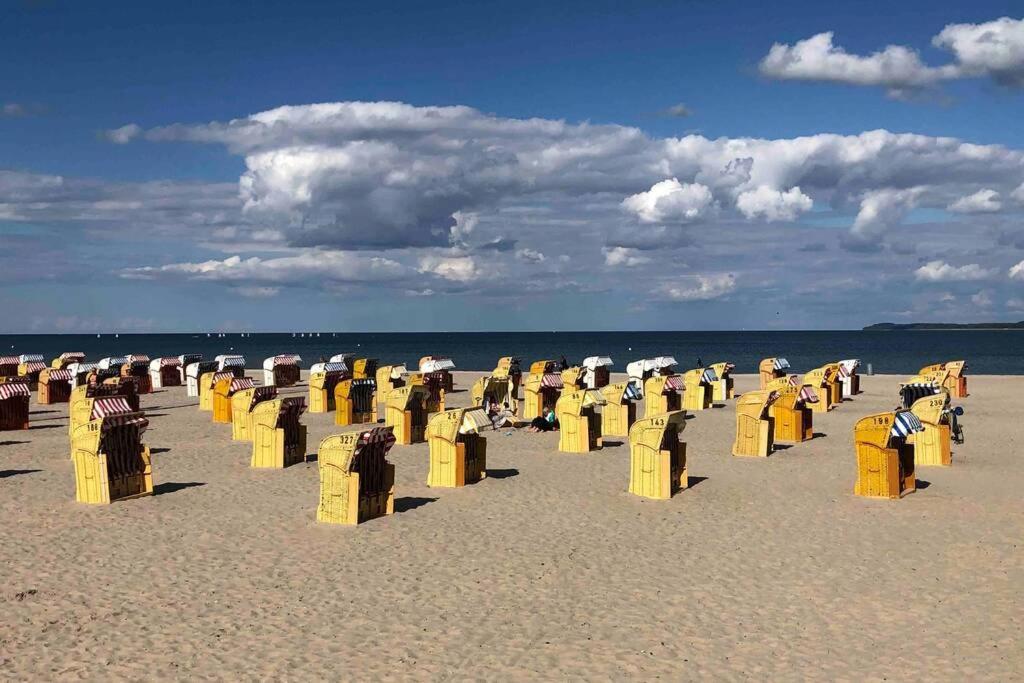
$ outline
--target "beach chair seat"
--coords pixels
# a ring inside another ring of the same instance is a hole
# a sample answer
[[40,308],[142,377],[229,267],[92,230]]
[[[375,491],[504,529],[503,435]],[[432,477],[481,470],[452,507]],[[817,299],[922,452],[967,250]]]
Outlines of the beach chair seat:
[[813,412],[809,405],[819,400],[812,386],[799,383],[797,376],[793,375],[787,378],[779,378],[769,382],[766,390],[778,392],[778,398],[769,406],[769,415],[772,420],[774,441],[786,443],[799,443],[813,438]]
[[637,402],[642,398],[640,393],[633,384],[628,382],[609,384],[599,389],[605,401],[601,411],[601,437],[628,437],[630,429],[637,418]]
[[586,388],[563,392],[556,403],[555,414],[559,424],[559,451],[567,453],[586,453],[601,449],[603,445],[601,422],[601,415],[596,409],[604,405],[605,399],[599,391],[587,389]]
[[855,496],[898,499],[916,490],[914,446],[908,440],[909,436],[923,430],[919,420],[912,412],[899,410],[871,415],[861,419],[854,426],[855,451],[857,460],[857,478],[854,488]]
[[71,456],[75,470],[76,500],[81,503],[98,504],[150,495],[153,490],[152,467],[150,449],[142,441],[142,436],[149,424],[143,413],[132,411],[124,397],[99,397],[93,401],[88,420],[76,427],[71,440]]
[[386,425],[392,428],[397,444],[406,445],[425,442],[428,413],[426,407],[426,402],[429,396],[428,390],[421,384],[410,384],[393,390],[386,396]]
[[221,378],[215,382],[213,394],[212,419],[214,423],[231,424],[233,419],[233,397],[237,392],[254,388],[254,381],[249,377],[237,378],[230,376],[226,373],[222,373]]
[[501,408],[505,408],[517,417],[519,413],[519,403],[514,395],[511,377],[500,377],[491,375],[482,377],[475,382],[471,389],[471,404],[475,407],[480,407],[486,410],[490,404],[494,404]]
[[717,378],[712,384],[713,389],[712,394],[712,402],[722,402],[733,399],[735,395],[734,386],[734,380],[731,374],[735,368],[734,364],[726,362],[718,362],[709,366]]
[[368,378],[358,379],[345,377],[335,385],[334,393],[335,411],[335,424],[341,426],[356,424],[376,423],[378,416],[377,411],[376,384],[375,380]]
[[273,398],[257,404],[252,412],[252,447],[251,468],[273,468],[280,469],[305,461],[307,441],[307,427],[300,422],[300,418],[305,409],[305,397]]
[[681,376],[674,374],[668,375],[652,375],[645,380],[643,387],[645,418],[665,413],[677,411],[682,409],[682,398],[680,393],[684,388],[684,383]]
[[948,467],[952,465],[952,424],[956,418],[950,407],[950,393],[948,389],[939,389],[936,393],[922,396],[913,401],[910,407],[911,412],[917,417],[921,424],[921,430],[907,437],[908,442],[913,445],[915,466],[937,466]]
[[251,442],[253,431],[253,412],[256,406],[263,402],[276,399],[278,394],[276,387],[252,387],[238,390],[231,395],[232,427],[232,440],[236,441]]
[[6,376],[0,384],[0,431],[28,430],[29,426],[29,406],[31,394],[28,377]]
[[437,413],[430,418],[427,429],[427,438],[429,449],[429,464],[427,485],[431,487],[461,487],[478,482],[486,477],[486,439],[479,432],[492,427],[491,422],[482,407],[452,409]]
[[651,499],[666,500],[688,487],[688,473],[685,443],[679,439],[685,428],[686,411],[674,411],[639,419],[629,429],[630,467],[629,493]]
[[553,410],[564,387],[562,376],[557,369],[558,364],[551,360],[533,362],[530,371],[523,383],[523,418],[528,422],[537,417],[541,417],[545,408]]
[[773,419],[769,411],[770,407],[779,398],[779,392],[772,390],[761,390],[744,393],[738,398],[736,404],[736,433],[732,451],[733,456],[767,457],[774,451],[774,432]]
[[785,358],[779,357],[770,357],[762,360],[759,364],[759,371],[760,389],[763,390],[767,388],[768,383],[775,379],[787,376],[790,365],[789,361]]
[[320,444],[317,457],[320,486],[317,521],[332,524],[354,525],[393,513],[395,468],[385,457],[396,441],[390,427],[375,427],[367,431],[346,433],[327,437]]
[[336,406],[334,392],[338,383],[348,375],[348,370],[344,363],[318,362],[310,366],[309,383],[309,413],[327,413],[335,410]]
[[298,383],[300,378],[300,369],[298,364],[302,358],[296,354],[280,354],[268,358],[263,362],[264,386],[290,387]]
[[224,371],[217,371],[204,373],[199,379],[199,410],[213,412],[214,404],[215,388],[218,382],[235,378],[235,374],[229,370]]
[[69,403],[71,394],[73,374],[70,370],[50,367],[40,371],[39,378],[37,400],[42,405],[61,403]]

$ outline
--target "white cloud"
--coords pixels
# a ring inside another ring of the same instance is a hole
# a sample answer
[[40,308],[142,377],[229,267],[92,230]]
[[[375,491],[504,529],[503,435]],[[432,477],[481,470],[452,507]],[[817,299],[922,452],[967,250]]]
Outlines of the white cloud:
[[533,263],[540,263],[545,261],[545,255],[538,251],[526,248],[516,250],[516,257],[523,261]]
[[626,210],[636,215],[642,223],[689,223],[694,222],[708,215],[714,209],[714,199],[708,187],[698,183],[680,183],[675,177],[654,184],[648,191],[635,194],[623,200],[622,205]]
[[793,221],[802,213],[809,211],[813,205],[811,198],[804,194],[799,187],[794,187],[784,193],[768,186],[762,185],[753,190],[749,190],[738,195],[736,202],[737,209],[748,219],[762,218],[768,221]]
[[851,231],[854,236],[867,240],[877,238],[901,222],[907,213],[916,206],[924,188],[911,188],[903,190],[886,189],[866,192],[861,200],[860,207]]
[[1014,297],[1007,299],[1006,304],[1005,303],[1007,309],[1018,311],[1024,310],[1024,299]]
[[133,123],[111,130],[105,131],[104,136],[107,140],[116,144],[126,144],[134,140],[142,133],[142,128],[138,125]]
[[637,250],[629,248],[616,246],[617,247],[607,247],[603,250],[605,261],[605,265],[614,267],[618,266],[633,267],[646,264],[651,262],[651,258],[640,254]]
[[690,301],[709,300],[719,298],[728,294],[734,290],[736,286],[734,274],[724,274],[699,275],[686,278],[682,283],[666,283],[658,287],[654,293],[673,301]]
[[781,80],[800,80],[830,82],[886,88],[891,95],[898,96],[948,80],[975,77],[988,77],[1003,85],[1024,86],[1024,21],[1004,17],[996,20],[977,24],[949,24],[931,40],[933,45],[952,53],[954,61],[938,66],[928,66],[921,59],[917,51],[906,46],[892,45],[866,56],[854,55],[833,44],[834,32],[823,32],[790,45],[775,43],[760,63],[761,74]]
[[419,273],[431,273],[441,278],[456,282],[468,282],[478,279],[481,275],[476,263],[471,256],[461,256],[447,257],[432,255],[420,257],[419,264]]
[[989,290],[981,290],[970,297],[972,305],[982,308],[989,308],[993,306],[992,292]]
[[466,239],[474,230],[479,222],[479,214],[472,212],[457,211],[452,214],[454,224],[451,229],[451,239],[456,242]]
[[1024,203],[1024,183],[1022,183],[1012,192],[1011,196],[1016,200],[1020,202]]
[[693,113],[691,109],[686,105],[682,103],[678,103],[671,106],[662,111],[662,115],[677,118],[685,118],[691,116]]
[[1008,278],[1013,279],[1024,280],[1024,259],[1013,266],[1008,270]]
[[915,278],[921,281],[934,282],[971,281],[987,279],[996,275],[994,271],[986,269],[975,263],[957,267],[940,260],[934,260],[920,267],[914,271]]
[[982,189],[972,194],[961,197],[952,203],[947,207],[949,211],[959,213],[989,213],[998,212],[1002,206],[999,200],[999,193],[991,189]]
[[250,298],[270,298],[276,296],[280,291],[281,287],[267,286],[240,286],[233,289],[242,296]]

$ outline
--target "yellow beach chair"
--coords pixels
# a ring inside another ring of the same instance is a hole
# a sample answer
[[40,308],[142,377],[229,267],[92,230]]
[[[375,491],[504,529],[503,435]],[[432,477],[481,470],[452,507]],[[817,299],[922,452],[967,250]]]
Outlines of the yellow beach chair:
[[376,423],[378,416],[377,411],[376,388],[375,380],[366,378],[362,379],[346,378],[337,383],[334,390],[335,416],[335,424],[341,426],[359,424]]
[[630,456],[630,470],[629,493],[651,499],[668,500],[676,493],[688,487],[688,474],[685,443],[679,440],[685,428],[685,411],[674,411],[637,420],[629,430]]
[[664,413],[676,411],[682,409],[682,399],[679,392],[683,390],[684,386],[682,378],[678,375],[655,375],[648,378],[645,382],[643,387],[645,411],[645,417],[650,417]]
[[309,383],[309,413],[326,413],[336,409],[335,397],[335,387],[346,376],[347,370],[343,363],[336,363],[326,362],[313,364],[310,368]]
[[744,393],[738,398],[736,404],[736,436],[732,450],[733,456],[767,457],[773,452],[774,442],[773,420],[769,412],[770,407],[779,398],[779,392],[771,390],[760,390]]
[[76,500],[82,503],[101,504],[148,495],[153,492],[152,467],[149,447],[142,443],[141,437],[149,423],[142,413],[133,411],[123,397],[98,398],[92,405],[89,419],[76,427],[71,440],[71,456],[75,470]]
[[237,378],[233,377],[224,377],[216,382],[214,390],[212,417],[215,423],[231,424],[234,417],[233,398],[236,393],[254,388],[254,381],[249,377]]
[[386,396],[386,425],[392,428],[397,443],[401,445],[425,442],[425,436],[428,412],[426,408],[426,404],[429,394],[428,390],[420,384],[411,384],[393,390]]
[[305,409],[305,397],[289,397],[269,400],[257,404],[252,412],[252,446],[251,468],[284,468],[304,461],[306,456],[307,436],[307,427],[300,422],[300,418]]
[[251,442],[253,431],[253,411],[258,404],[277,398],[277,387],[252,387],[236,391],[231,397],[232,423],[232,440],[236,441]]
[[718,379],[713,384],[712,400],[715,402],[723,402],[734,398],[734,380],[731,374],[735,367],[732,363],[724,362],[718,362],[710,366]]
[[923,430],[920,420],[909,411],[895,411],[876,414],[861,419],[854,425],[854,436],[858,475],[854,490],[856,496],[897,499],[916,490],[914,446],[907,441],[908,437]]
[[602,409],[601,416],[601,423],[602,437],[628,437],[630,429],[637,418],[637,403],[642,397],[638,390],[629,381],[607,385],[599,389],[606,402]]
[[431,487],[460,487],[477,482],[486,477],[486,438],[480,435],[480,431],[491,428],[491,422],[482,408],[456,408],[435,414],[430,418],[427,430],[427,439],[429,446],[429,464],[427,485]]
[[28,379],[30,391],[37,391],[38,387],[40,373],[47,367],[43,359],[43,355],[31,354],[19,355],[20,362],[18,368],[18,376],[23,377]]
[[586,389],[563,392],[556,403],[555,414],[559,424],[559,451],[567,453],[586,453],[602,448],[601,414],[597,412],[597,407],[604,405],[605,400],[599,391]]
[[790,367],[790,363],[787,359],[779,357],[764,358],[759,365],[760,388],[763,390],[767,388],[768,383],[775,379],[781,378],[787,376],[787,372]]
[[318,465],[320,484],[320,494],[316,521],[324,523],[354,525],[393,513],[395,468],[386,458],[388,452],[396,441],[390,427],[375,427],[364,432],[350,432],[325,438],[318,448]]
[[71,364],[84,362],[86,358],[85,354],[82,352],[65,352],[52,360],[50,367],[56,369],[67,369]]
[[31,394],[28,379],[7,376],[0,383],[0,431],[6,431],[25,430],[29,429],[29,406]]
[[59,369],[50,367],[40,372],[39,379],[37,401],[42,405],[61,403],[69,403],[73,376],[69,369]]
[[713,404],[714,385],[719,380],[713,368],[696,368],[683,374],[684,391],[682,397],[682,408],[688,411],[700,411],[710,408]]
[[530,367],[530,371],[523,383],[524,401],[523,419],[528,422],[543,415],[544,407],[553,410],[564,387],[561,373],[556,370],[558,364],[552,360],[535,361]]
[[819,400],[812,386],[799,384],[795,374],[787,378],[780,378],[770,381],[766,390],[778,392],[778,397],[769,407],[769,415],[772,419],[774,442],[799,443],[813,438],[813,412],[809,406]]

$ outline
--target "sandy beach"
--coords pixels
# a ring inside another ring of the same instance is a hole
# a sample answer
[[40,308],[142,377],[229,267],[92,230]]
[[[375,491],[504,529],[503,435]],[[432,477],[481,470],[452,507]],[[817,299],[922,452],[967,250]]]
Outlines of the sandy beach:
[[[351,528],[316,523],[318,479],[315,461],[274,472],[249,469],[250,444],[231,442],[229,425],[215,424],[180,387],[141,397],[152,424],[144,437],[153,450],[156,496],[104,506],[77,505],[67,439],[67,405],[32,406],[32,430],[0,433],[0,679],[132,679],[612,679],[1014,680],[1022,676],[1024,492],[1024,377],[970,376],[963,420],[967,442],[954,448],[954,467],[918,469],[919,491],[896,502],[853,497],[855,471],[852,426],[857,418],[895,406],[898,376],[862,377],[863,394],[814,420],[819,437],[761,459],[733,458],[734,405],[693,414],[685,429],[691,488],[664,502],[628,495],[628,444],[613,443],[591,455],[559,454],[556,434],[487,432],[489,478],[464,490],[427,488],[427,444],[392,449],[390,459],[397,467],[395,515]],[[331,414],[307,415],[310,457],[323,437],[339,431]],[[459,372],[449,405],[466,405],[476,373]],[[755,389],[756,376],[740,375],[736,391]],[[284,394],[305,395],[305,382]]]

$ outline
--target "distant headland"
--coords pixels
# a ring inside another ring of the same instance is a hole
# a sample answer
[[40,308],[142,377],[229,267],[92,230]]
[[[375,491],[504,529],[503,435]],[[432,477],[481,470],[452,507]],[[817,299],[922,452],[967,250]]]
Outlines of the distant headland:
[[894,323],[888,322],[872,324],[863,328],[863,330],[870,331],[928,330],[949,330],[953,329],[978,330],[999,330],[1024,329],[1024,321],[1019,322],[995,322],[973,323]]

